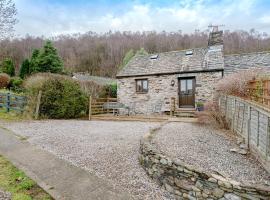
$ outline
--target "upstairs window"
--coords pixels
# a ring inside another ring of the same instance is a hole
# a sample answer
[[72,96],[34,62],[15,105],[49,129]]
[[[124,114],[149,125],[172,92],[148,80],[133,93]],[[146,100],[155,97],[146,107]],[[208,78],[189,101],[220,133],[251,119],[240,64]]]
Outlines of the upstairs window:
[[137,79],[136,82],[136,92],[139,93],[147,93],[148,91],[148,80],[146,79]]

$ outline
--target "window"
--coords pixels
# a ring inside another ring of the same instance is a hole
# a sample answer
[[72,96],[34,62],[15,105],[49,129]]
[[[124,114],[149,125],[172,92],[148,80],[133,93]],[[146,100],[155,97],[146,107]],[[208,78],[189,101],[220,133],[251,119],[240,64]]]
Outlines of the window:
[[147,93],[148,91],[148,80],[146,79],[140,79],[136,80],[136,92],[139,93]]

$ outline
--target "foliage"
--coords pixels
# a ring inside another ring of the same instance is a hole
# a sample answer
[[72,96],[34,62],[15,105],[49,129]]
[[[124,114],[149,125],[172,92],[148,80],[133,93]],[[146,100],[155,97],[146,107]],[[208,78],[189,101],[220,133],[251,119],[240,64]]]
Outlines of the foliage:
[[39,55],[37,60],[36,67],[37,67],[36,71],[39,72],[44,72],[59,73],[63,71],[63,64],[59,56],[58,56],[56,48],[53,45],[51,41],[47,41]]
[[2,62],[1,67],[1,72],[4,73],[8,74],[10,76],[15,76],[15,67],[13,61],[10,59],[6,59]]
[[14,25],[15,25],[17,21],[15,17],[17,13],[14,2],[11,0],[0,0],[0,38],[1,39],[8,37],[10,37],[12,32],[13,32]]
[[131,49],[127,52],[126,53],[124,57],[121,66],[120,64],[120,69],[124,68],[128,63],[134,56],[135,54],[133,49]]
[[34,49],[32,53],[32,56],[30,60],[29,67],[29,74],[36,72],[38,72],[38,60],[40,53],[39,49]]
[[222,79],[216,84],[216,90],[221,93],[225,95],[233,95],[237,96],[244,97],[248,96],[248,82],[252,80],[262,72],[263,71],[257,70],[245,70],[243,71],[242,71],[226,76]]
[[46,73],[44,74],[37,74],[32,76],[27,79],[25,83],[25,87],[27,91],[28,97],[28,107],[27,109],[30,114],[35,110],[36,103],[36,99],[39,91],[42,90],[42,95],[40,107],[40,112],[41,116],[48,118],[56,118],[54,119],[67,118],[65,119],[79,117],[86,112],[87,108],[88,100],[86,96],[80,87],[79,83],[67,76]]
[[28,75],[30,74],[30,61],[27,59],[25,59],[22,64],[20,68],[19,76],[23,79]]
[[124,68],[134,56],[143,55],[148,55],[147,51],[143,48],[140,48],[140,49],[136,51],[136,54],[133,49],[131,49],[128,51],[126,53],[120,66],[120,69]]
[[29,178],[21,171],[16,168],[4,158],[0,155],[0,188],[11,193],[12,195],[12,199],[15,200],[24,200],[39,199],[48,200],[52,199],[49,195],[38,186],[34,181]]
[[19,93],[23,91],[22,84],[23,84],[23,80],[19,77],[13,77],[10,79],[9,88],[14,91]]
[[148,52],[143,48],[139,48],[141,49],[137,50],[136,55],[135,53],[136,57],[138,55],[148,55]]
[[[209,32],[205,31],[198,31],[189,33],[185,33],[180,30],[176,32],[157,32],[153,31],[139,32],[109,32],[101,34],[90,32],[84,34],[68,35],[62,35],[54,38],[54,43],[63,61],[66,70],[73,72],[91,72],[91,75],[114,77],[118,71],[123,61],[125,55],[131,48],[135,52],[142,47],[150,54],[154,54],[162,52],[175,51],[200,47],[207,47]],[[242,30],[234,31],[224,31],[224,53],[229,54],[262,51],[270,51],[270,36],[262,32],[246,31]],[[0,41],[0,57],[11,57],[16,66],[20,65],[28,54],[32,50],[36,48],[41,48],[41,46],[46,40],[42,37],[27,36],[19,39]]]
[[105,98],[108,97],[113,98],[117,98],[117,84],[115,83],[113,84],[112,84],[104,86],[99,94],[99,97]]
[[227,122],[226,123],[226,118],[220,111],[217,102],[211,101],[204,103],[204,109],[206,109],[202,112],[198,112],[197,114],[198,120],[199,123],[213,126],[217,126],[221,128],[228,129],[229,129],[229,126]]
[[197,102],[196,105],[198,107],[203,107],[204,105],[204,103],[202,102]]
[[10,76],[8,74],[4,73],[0,73],[0,89],[7,88],[10,82]]
[[78,83],[79,83],[82,90],[88,97],[91,96],[96,98],[99,97],[100,92],[103,91],[103,86],[100,85],[93,81],[78,81]]

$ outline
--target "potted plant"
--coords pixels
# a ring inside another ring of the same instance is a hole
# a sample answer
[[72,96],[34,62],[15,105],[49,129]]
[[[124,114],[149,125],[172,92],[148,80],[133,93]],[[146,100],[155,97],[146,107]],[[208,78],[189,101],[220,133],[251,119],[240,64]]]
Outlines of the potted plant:
[[199,111],[203,111],[204,110],[204,106],[203,102],[197,102],[196,105],[196,110]]

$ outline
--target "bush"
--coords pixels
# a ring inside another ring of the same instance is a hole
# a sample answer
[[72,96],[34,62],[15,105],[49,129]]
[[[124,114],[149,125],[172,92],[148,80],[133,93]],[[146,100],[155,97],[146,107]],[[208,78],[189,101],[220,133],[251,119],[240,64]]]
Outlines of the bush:
[[9,87],[10,89],[16,92],[22,92],[23,90],[22,86],[23,82],[23,80],[19,77],[12,77],[10,80]]
[[233,95],[237,96],[244,97],[248,96],[248,82],[252,80],[261,73],[263,72],[259,70],[245,70],[226,76],[217,83],[216,88],[217,91],[225,95]]
[[198,121],[199,123],[204,124],[215,126],[226,129],[229,129],[229,126],[226,120],[226,118],[220,111],[217,103],[213,101],[209,101],[204,104],[204,110],[203,112],[199,112],[197,113]]
[[30,77],[26,80],[25,87],[27,91],[29,104],[28,102],[29,113],[33,113],[35,109],[37,97],[40,90],[42,91],[42,95],[40,107],[40,115],[46,118],[60,119],[62,118],[66,119],[71,118],[75,118],[79,117],[87,111],[88,100],[86,96],[82,91],[79,84],[75,81],[67,76],[48,74],[38,74]]
[[101,91],[99,95],[100,97],[104,98],[106,97],[117,98],[117,84],[115,83],[116,84],[112,84],[104,86]]
[[0,89],[7,88],[10,82],[10,76],[8,74],[4,73],[0,73]]

